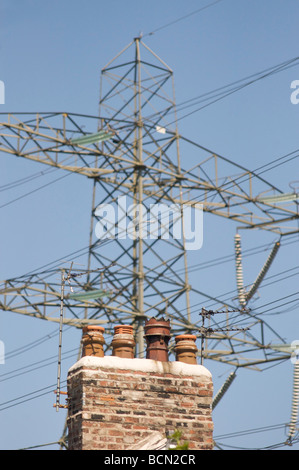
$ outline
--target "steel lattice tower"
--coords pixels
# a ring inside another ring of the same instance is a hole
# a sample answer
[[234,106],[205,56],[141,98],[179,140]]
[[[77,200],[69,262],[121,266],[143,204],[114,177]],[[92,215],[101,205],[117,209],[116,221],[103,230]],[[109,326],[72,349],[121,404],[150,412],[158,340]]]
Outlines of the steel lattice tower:
[[[173,71],[142,43],[137,37],[131,45],[135,51],[135,59],[124,62],[126,49],[102,70],[101,83],[100,116],[107,116],[101,119],[99,130],[118,130],[113,138],[103,142],[101,150],[102,156],[98,163],[100,168],[111,171],[111,176],[95,179],[93,216],[96,220],[96,209],[99,203],[97,196],[101,194],[100,204],[110,203],[118,198],[125,202],[125,207],[118,211],[118,218],[109,230],[117,237],[113,241],[113,259],[103,258],[100,254],[102,240],[91,241],[89,259],[89,268],[93,267],[92,260],[104,267],[114,262],[117,268],[105,269],[105,279],[120,293],[112,299],[111,305],[104,305],[101,313],[114,322],[122,318],[134,322],[138,331],[139,352],[143,352],[143,323],[147,316],[152,315],[166,314],[171,318],[177,318],[184,324],[186,320],[190,322],[190,305],[186,251],[184,233],[179,241],[172,237],[169,229],[170,219],[166,204],[182,204],[182,174],[180,166],[180,157],[178,133],[175,125],[169,129],[169,124],[175,115]],[[187,310],[184,315],[180,314],[179,303],[183,297]],[[150,207],[159,204],[160,213],[154,214]],[[174,282],[169,278],[170,273],[176,276]],[[124,221],[127,229],[126,235],[122,227]],[[148,227],[147,221],[150,217],[152,225]],[[177,272],[183,268],[183,274],[178,276]],[[131,215],[125,212],[131,206]],[[155,222],[154,215],[156,215],[156,228],[152,227]],[[91,283],[99,281],[96,276]],[[144,53],[141,59],[141,45]]]
[[[87,268],[72,279],[74,291],[83,295],[65,295],[66,315],[63,322],[80,328],[87,323],[102,323],[111,333],[113,325],[121,323],[133,323],[135,328],[139,356],[143,354],[143,327],[145,319],[150,316],[168,316],[174,333],[200,332],[201,320],[197,312],[196,317],[192,317],[192,307],[207,299],[218,301],[189,283],[187,238],[184,232],[184,207],[197,210],[199,203],[205,212],[237,222],[242,227],[270,231],[276,236],[287,235],[299,230],[292,222],[298,219],[297,203],[271,202],[260,195],[282,194],[280,190],[249,170],[183,137],[178,133],[172,70],[139,38],[135,39],[102,69],[99,117],[72,113],[7,114],[0,125],[0,151],[88,177],[93,183],[93,195]],[[242,315],[249,332],[216,331],[218,325],[216,316],[211,318],[211,325],[215,329],[205,350],[205,357],[239,367],[247,367],[286,357],[266,343],[265,333],[269,331],[275,343],[283,340],[261,319],[245,311]],[[60,285],[49,276],[58,274],[56,269],[47,273],[36,273],[4,281],[1,291],[0,309],[59,323]],[[187,171],[183,166],[181,155],[186,153],[189,147],[196,156],[196,164]],[[158,205],[162,210],[151,219],[152,225],[145,223],[153,214],[152,207]],[[104,297],[96,295],[102,286],[108,286],[109,294]],[[224,305],[219,299],[219,308],[233,309],[235,305],[229,302]],[[181,237],[174,236],[178,220],[181,225]],[[230,317],[230,323],[234,323],[241,313],[235,312]],[[261,353],[261,357],[251,360],[247,353]],[[168,211],[170,206],[175,209],[171,219]],[[78,314],[83,308],[85,313],[83,317]],[[109,215],[102,216],[105,208]],[[111,206],[116,210],[109,213]]]

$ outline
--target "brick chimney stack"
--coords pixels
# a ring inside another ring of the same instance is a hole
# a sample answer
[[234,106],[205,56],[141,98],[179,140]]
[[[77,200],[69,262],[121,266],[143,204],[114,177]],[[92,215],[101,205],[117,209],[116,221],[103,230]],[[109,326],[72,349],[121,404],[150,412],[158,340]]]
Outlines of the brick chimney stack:
[[[113,346],[120,340],[121,354],[103,357],[90,353],[92,349],[70,368],[68,375],[68,430],[69,450],[125,450],[142,448],[141,442],[159,433],[163,437],[176,431],[181,431],[181,440],[188,443],[189,450],[213,450],[212,396],[213,387],[211,374],[206,368],[194,362],[196,348],[193,337],[181,338],[176,342],[177,348],[176,359],[182,356],[183,360],[169,361],[165,354],[165,346],[168,342],[168,335],[158,338],[154,335],[150,339],[147,335],[154,331],[145,328],[147,342],[151,352],[147,352],[147,359],[134,358],[131,354],[133,345],[130,328],[121,330],[117,328]],[[157,344],[159,349],[161,344],[162,352],[158,350],[161,361],[149,358]],[[128,340],[127,349],[125,343],[126,336]]]

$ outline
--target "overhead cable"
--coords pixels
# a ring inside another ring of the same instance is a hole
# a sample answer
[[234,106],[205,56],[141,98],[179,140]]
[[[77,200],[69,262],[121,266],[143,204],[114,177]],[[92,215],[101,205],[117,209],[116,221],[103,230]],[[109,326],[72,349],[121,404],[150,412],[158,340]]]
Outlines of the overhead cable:
[[191,13],[188,14],[180,17],[168,23],[163,25],[164,26],[159,27],[152,31],[143,35],[143,37],[150,36],[154,35],[155,33],[168,27],[186,19],[199,13],[202,11],[211,7],[218,3],[219,3],[224,0],[216,0],[216,1],[191,12]]

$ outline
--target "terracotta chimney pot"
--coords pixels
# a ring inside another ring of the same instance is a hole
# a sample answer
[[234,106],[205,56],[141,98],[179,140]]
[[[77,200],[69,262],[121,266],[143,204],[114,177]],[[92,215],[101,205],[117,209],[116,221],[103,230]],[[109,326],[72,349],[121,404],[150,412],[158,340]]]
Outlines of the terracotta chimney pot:
[[168,344],[170,337],[170,322],[163,319],[164,318],[157,320],[156,318],[152,318],[145,323],[145,337],[147,344],[146,358],[158,361],[168,362]]
[[103,335],[104,331],[105,331],[104,327],[96,325],[89,325],[83,328],[83,334],[81,342],[83,347],[82,352],[82,357],[89,356],[104,357],[104,353],[103,346],[105,342]]
[[127,358],[134,358],[135,354],[135,341],[133,335],[133,326],[129,325],[118,325],[114,327],[114,336],[111,344],[113,349],[112,356]]
[[174,348],[176,356],[176,360],[182,362],[190,364],[197,364],[197,352],[198,350],[195,342],[197,338],[195,335],[187,334],[185,335],[179,335],[175,337],[176,344]]

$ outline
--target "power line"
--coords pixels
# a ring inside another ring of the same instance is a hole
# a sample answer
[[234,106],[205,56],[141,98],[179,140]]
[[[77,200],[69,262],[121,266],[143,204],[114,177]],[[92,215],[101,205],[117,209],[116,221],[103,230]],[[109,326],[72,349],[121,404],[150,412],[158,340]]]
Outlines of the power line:
[[[236,255],[232,254],[219,257],[215,258],[209,261],[204,262],[196,265],[190,266],[194,271],[211,267],[215,265],[219,265],[220,261],[222,263],[234,261]],[[87,246],[55,260],[40,267],[39,269],[42,269],[53,264],[57,264],[62,260],[71,259],[69,260],[76,259],[74,255],[84,250],[84,253],[80,254],[78,257],[85,255],[88,251],[89,246]],[[269,248],[270,244],[268,243],[252,248],[243,251],[243,257],[249,257],[260,253],[265,251]],[[57,270],[55,267],[51,270],[39,272],[40,271],[32,271],[19,277],[20,278],[9,279],[13,281],[19,280],[21,282],[25,278],[35,275],[35,276],[39,276],[43,274],[50,275],[57,272]],[[282,247],[290,245],[298,242],[298,238],[295,234],[293,240],[291,236],[286,243],[282,244]],[[112,240],[102,240],[108,244],[112,242]],[[174,275],[168,275],[171,279]],[[178,272],[182,272],[179,269]],[[44,280],[45,278],[40,279]]]
[[[217,296],[219,300],[222,300],[222,303],[225,305],[228,299],[228,298],[223,299],[222,296],[222,295],[226,295],[236,293],[236,290],[232,290],[234,291],[225,292],[227,293],[220,295]],[[197,307],[198,307],[202,305],[202,301],[198,303],[191,306],[191,313],[193,313],[197,312],[196,306]],[[207,306],[210,307],[220,302],[215,302],[210,305]],[[271,310],[272,309],[270,309],[266,311],[259,314],[258,312],[258,316],[259,315]],[[297,299],[294,300],[287,303],[292,303],[296,301]],[[280,280],[276,282],[280,282],[282,280]],[[187,309],[183,309],[182,311],[186,310]],[[278,301],[280,300],[282,299],[278,299]],[[298,275],[298,274],[299,273],[295,274]],[[282,304],[285,305],[287,304]],[[260,308],[262,307],[257,307]],[[275,313],[274,311],[273,314]]]
[[[255,73],[241,79],[239,79],[226,85],[222,86],[210,91],[186,100],[176,104],[174,111],[169,110],[168,114],[179,113],[184,110],[205,102],[210,101],[205,105],[196,109],[196,110],[181,117],[177,120],[181,120],[190,115],[201,110],[250,85],[262,79],[296,66],[299,65],[299,57],[295,57],[293,58]],[[155,116],[159,115],[159,113],[154,113],[143,120],[150,122]],[[168,125],[174,124],[177,121],[171,121]]]
[[[218,92],[228,89],[235,85],[240,84],[245,81],[251,80],[247,83],[252,83],[262,75],[267,76],[286,70],[290,68],[298,65],[297,61],[299,60],[299,57],[295,57],[283,62],[275,65],[263,70],[242,78],[227,84],[210,91],[194,97],[176,104],[177,111],[179,111],[178,108],[191,103],[190,107],[200,103],[206,101],[210,95],[215,95],[211,98],[219,96]],[[229,91],[236,91],[240,88],[236,87]],[[182,109],[185,109],[190,106],[186,106]]]
[[[237,164],[238,168],[246,172],[246,176],[242,175],[238,175],[233,179],[226,182],[214,189],[218,192],[225,188],[227,190],[234,186],[237,181],[239,185],[240,184],[250,180],[250,179],[257,178],[267,185],[271,186],[280,193],[283,192],[276,188],[269,183],[264,178],[260,177],[261,174],[271,170],[276,167],[283,164],[287,163],[292,160],[299,157],[299,149],[297,149],[284,155],[276,158],[252,171],[250,171],[243,167]],[[212,152],[206,148],[194,142],[187,138],[180,136],[181,139],[196,146],[202,150],[203,150],[218,157],[223,160],[227,163],[231,163],[228,159],[214,152]],[[282,162],[278,165],[274,165],[277,161],[283,160],[291,156],[293,156],[286,161]],[[194,201],[203,202],[205,200],[199,200],[197,196],[188,202]],[[272,165],[272,167],[265,169],[271,165]],[[264,169],[264,170],[259,172],[258,171]],[[212,195],[209,197],[213,197],[213,193]]]
[[279,299],[274,300],[263,305],[258,307],[259,309],[262,308],[263,308],[279,301],[284,300],[299,294],[299,291],[298,291],[296,292],[295,292],[286,296],[278,298]]
[[[290,445],[284,442],[279,442],[281,443],[274,444],[269,446],[263,447],[248,448],[244,447],[233,446],[220,443],[216,443],[220,446],[224,446],[230,449],[239,450],[273,450],[275,449],[285,447]],[[297,440],[292,441],[292,443],[296,443],[299,442],[299,439],[295,439]]]
[[[245,253],[249,252],[247,256],[258,253],[258,251],[254,253],[251,253],[252,250],[255,250],[255,248],[249,250],[248,251],[247,249]],[[223,262],[224,259],[225,261],[225,257],[221,257],[214,260],[213,260],[216,264],[217,262],[217,260]],[[224,294],[221,295],[226,295],[235,292],[234,289],[233,291],[227,292]],[[259,246],[261,247],[256,247],[259,248],[267,247],[270,245],[266,244],[264,245]],[[194,309],[197,305],[201,305],[202,301],[201,303],[193,305],[191,308]],[[204,267],[202,263],[199,268],[200,269],[202,269]],[[106,240],[107,243],[109,243],[112,241],[110,240]],[[80,252],[82,250],[78,250],[74,253]],[[292,242],[284,244],[287,245],[292,243],[294,242]],[[289,272],[289,270],[287,270],[281,273],[288,272]],[[225,300],[222,299],[222,302],[225,303]],[[218,298],[217,303],[219,303],[220,299],[219,300]],[[46,270],[47,275],[49,274],[48,270],[47,272]],[[280,274],[279,272],[276,276]],[[273,277],[271,276],[269,279],[270,279]],[[195,270],[197,270],[196,268],[195,266]],[[293,241],[296,242],[297,240]],[[81,255],[80,255],[78,256],[83,256]],[[49,263],[47,264],[52,264],[50,263]],[[209,267],[209,266],[210,265],[206,266]]]
[[[187,272],[195,272],[199,270],[217,266],[221,263],[222,264],[236,260],[235,259],[235,254],[230,254],[232,255],[227,255],[220,257],[212,259],[212,260],[201,263],[195,265],[190,265]],[[243,251],[242,254],[243,258],[250,257],[263,252],[267,251],[269,248],[269,242],[268,244],[264,244],[257,247],[251,248]],[[291,244],[296,243],[299,241],[298,239],[287,242],[281,246],[287,246]],[[176,272],[180,272],[183,270],[179,270]],[[173,277],[173,274],[168,277]],[[296,267],[291,269],[298,268]],[[244,286],[247,287],[249,286]]]
[[70,172],[54,180],[39,187],[12,200],[6,203],[1,205],[0,208],[1,209],[9,205],[26,197],[37,192],[38,191],[55,183],[71,175],[72,173]]
[[186,15],[180,17],[168,23],[161,26],[150,32],[145,34],[143,37],[150,36],[154,35],[155,33],[168,27],[186,19],[199,13],[202,11],[207,9],[219,3],[224,0],[218,0],[198,9],[193,11],[190,13]]
[[41,177],[53,172],[57,172],[58,168],[51,168],[40,172],[32,174],[26,177],[19,179],[7,184],[0,186],[0,192],[3,192],[15,188],[32,181],[33,180]]
[[55,336],[57,332],[53,332],[44,336],[39,339],[29,343],[27,343],[27,345],[22,346],[10,352],[6,353],[5,357],[6,359],[10,359],[18,355],[28,351],[51,339]]
[[[191,112],[169,124],[171,124],[188,116],[204,108],[245,87],[255,82],[291,67],[298,65],[299,57],[295,57],[284,62],[247,77],[248,78],[257,77],[231,90],[223,96],[206,105]],[[69,173],[57,179],[31,191],[23,195],[0,206],[0,209],[34,193],[54,183],[67,176],[72,173]],[[182,105],[191,101],[194,101],[209,95],[216,91],[230,87],[247,79],[244,78],[226,85],[215,90],[199,96],[181,103]],[[30,177],[25,178],[1,187],[0,188],[0,192],[6,189],[10,189],[10,185],[18,184],[16,182],[25,182],[35,178],[47,172],[47,169],[46,171],[35,174]],[[279,158],[273,162],[277,161],[296,152],[296,151]],[[271,164],[269,163],[257,169],[261,169]],[[287,160],[289,161],[299,156],[297,155]],[[219,0],[210,5],[211,6],[223,0]],[[192,13],[195,13],[203,9],[199,9]],[[280,165],[275,165],[271,169],[275,168]],[[270,170],[264,170],[262,173]],[[51,168],[48,172],[53,171]],[[193,102],[190,106],[194,106]]]
[[286,423],[279,423],[281,424],[272,425],[256,428],[249,429],[241,431],[238,431],[215,436],[215,439],[227,439],[235,437],[245,436],[250,434],[254,434],[274,430],[285,428],[289,425]]
[[[50,357],[30,364],[6,373],[0,375],[0,382],[2,382],[7,381],[11,379],[37,370],[48,366],[57,363],[57,356],[52,356]],[[75,356],[74,354],[68,354],[70,353],[74,353],[76,350],[78,353],[78,348],[74,348],[63,353],[64,359],[68,359],[71,358]],[[30,367],[34,367],[28,370],[24,370],[27,368],[28,369]],[[53,362],[52,359],[56,359]],[[45,363],[49,361],[52,361],[48,363]],[[10,377],[6,377],[9,376],[10,375]]]
[[[222,302],[224,305],[230,298],[231,297],[223,299],[223,296],[231,295],[236,293],[236,289],[232,290],[224,293],[217,296]],[[292,271],[299,268],[296,266],[292,268],[287,270],[285,270],[280,272],[267,278],[269,280],[282,274],[284,274]],[[198,303],[191,306],[191,312],[192,312],[196,311],[194,309],[199,306],[202,305],[202,301]],[[286,276],[281,279],[274,282],[279,282],[289,277],[291,277],[290,276]],[[205,267],[203,263],[199,266],[199,269],[203,269]],[[299,240],[294,241],[281,246],[283,246],[288,245],[298,241]],[[247,256],[251,256],[257,253],[248,253]],[[265,287],[274,283],[273,281],[263,286],[266,286]],[[220,263],[218,262],[217,264],[217,258],[214,260],[216,265]],[[233,256],[227,261],[231,261],[234,259]],[[223,263],[221,256],[220,258],[218,258],[221,263]],[[218,301],[211,304],[212,305],[219,303],[219,301]],[[291,276],[294,276],[298,275],[298,273],[296,273]],[[261,247],[265,246],[269,246],[267,245],[261,245]],[[193,270],[194,273],[197,270]],[[182,311],[186,310],[187,309],[183,309]],[[249,251],[251,250],[245,250],[247,251],[245,252]],[[206,267],[210,267],[209,265]],[[174,276],[170,276],[171,278]],[[244,286],[247,287],[249,286]]]
[[[68,259],[72,260],[87,254],[89,250],[89,245],[74,251],[51,262],[45,264],[39,267],[38,270],[33,271],[33,270],[23,275],[18,278],[20,281],[30,276],[36,275],[47,274],[47,275],[51,274],[51,270],[40,272],[38,271],[49,266],[53,265],[59,266],[60,262]],[[213,267],[213,263],[219,264],[219,262],[225,262],[230,261],[234,259],[234,255],[225,255],[227,256],[217,258],[198,265],[198,268],[201,269],[205,267]],[[250,252],[254,250],[262,250],[257,252],[251,254],[257,254],[260,252],[264,251],[263,248],[268,248],[270,244],[264,244],[254,248],[247,250],[243,252],[245,257],[250,256]],[[100,246],[112,243],[112,239],[105,239],[101,241]],[[284,246],[297,242],[296,238],[295,240],[290,242],[283,245]],[[286,157],[287,156],[283,156],[273,160],[274,162]],[[52,272],[55,272],[55,266],[52,268]],[[194,198],[193,200],[198,200],[198,198]],[[267,165],[273,163],[269,162]],[[16,279],[14,277],[11,281]],[[4,286],[2,281],[2,286]],[[262,168],[266,165],[263,165]],[[171,275],[168,277],[172,277]]]
[[[256,312],[255,310],[257,309],[250,311],[250,315],[247,319],[249,321],[256,319],[267,312],[270,311],[275,315],[275,311],[271,308],[260,312]],[[245,314],[241,315],[239,315],[235,318],[231,317],[230,321],[230,325],[235,326],[239,324],[240,323],[244,324],[245,320],[246,320]],[[274,303],[276,303],[284,299],[285,299],[289,298],[299,293],[295,293],[284,297],[276,299],[275,301],[268,303],[258,307],[258,309],[264,308],[267,305]],[[285,302],[273,308],[280,308],[291,303],[298,302],[299,298],[298,298]],[[221,326],[222,323],[226,325],[226,320],[224,320],[217,323]]]
[[[176,104],[175,112],[169,110],[169,114],[178,113],[190,107],[192,107],[210,100],[208,103],[168,123],[169,126],[201,110],[206,108],[219,101],[249,86],[254,83],[277,73],[279,73],[288,69],[299,65],[299,56],[293,58],[268,68],[245,77],[213,90],[181,102],[182,103]],[[150,122],[154,117],[159,115],[159,113],[154,113],[143,120]]]
[[[183,116],[178,118],[178,121],[183,119],[227,97],[255,83],[256,82],[275,74],[286,70],[292,67],[299,65],[299,56],[282,63],[265,70],[249,76],[247,78],[251,78],[250,80],[226,92],[214,95],[210,99],[214,100]],[[178,112],[189,107],[194,106],[202,102],[207,101],[207,96],[218,91],[231,87],[233,85],[246,80],[246,78],[243,78],[228,85],[219,88],[215,90],[202,95],[196,98],[190,99],[186,102],[193,101],[190,105],[178,110]],[[182,106],[183,102],[177,106]],[[201,97],[201,101],[197,101]],[[169,124],[173,124],[173,122]]]
[[[2,403],[0,403],[0,412],[12,407],[16,406],[35,399],[50,393],[53,393],[53,391],[56,386],[56,384],[54,384],[29,393],[15,398]],[[22,400],[17,403],[14,403],[18,401],[18,400]],[[66,384],[67,381],[62,382]],[[35,396],[33,396],[35,394],[39,394]],[[9,406],[4,406],[4,405],[8,405]],[[41,393],[38,392],[43,392]]]

